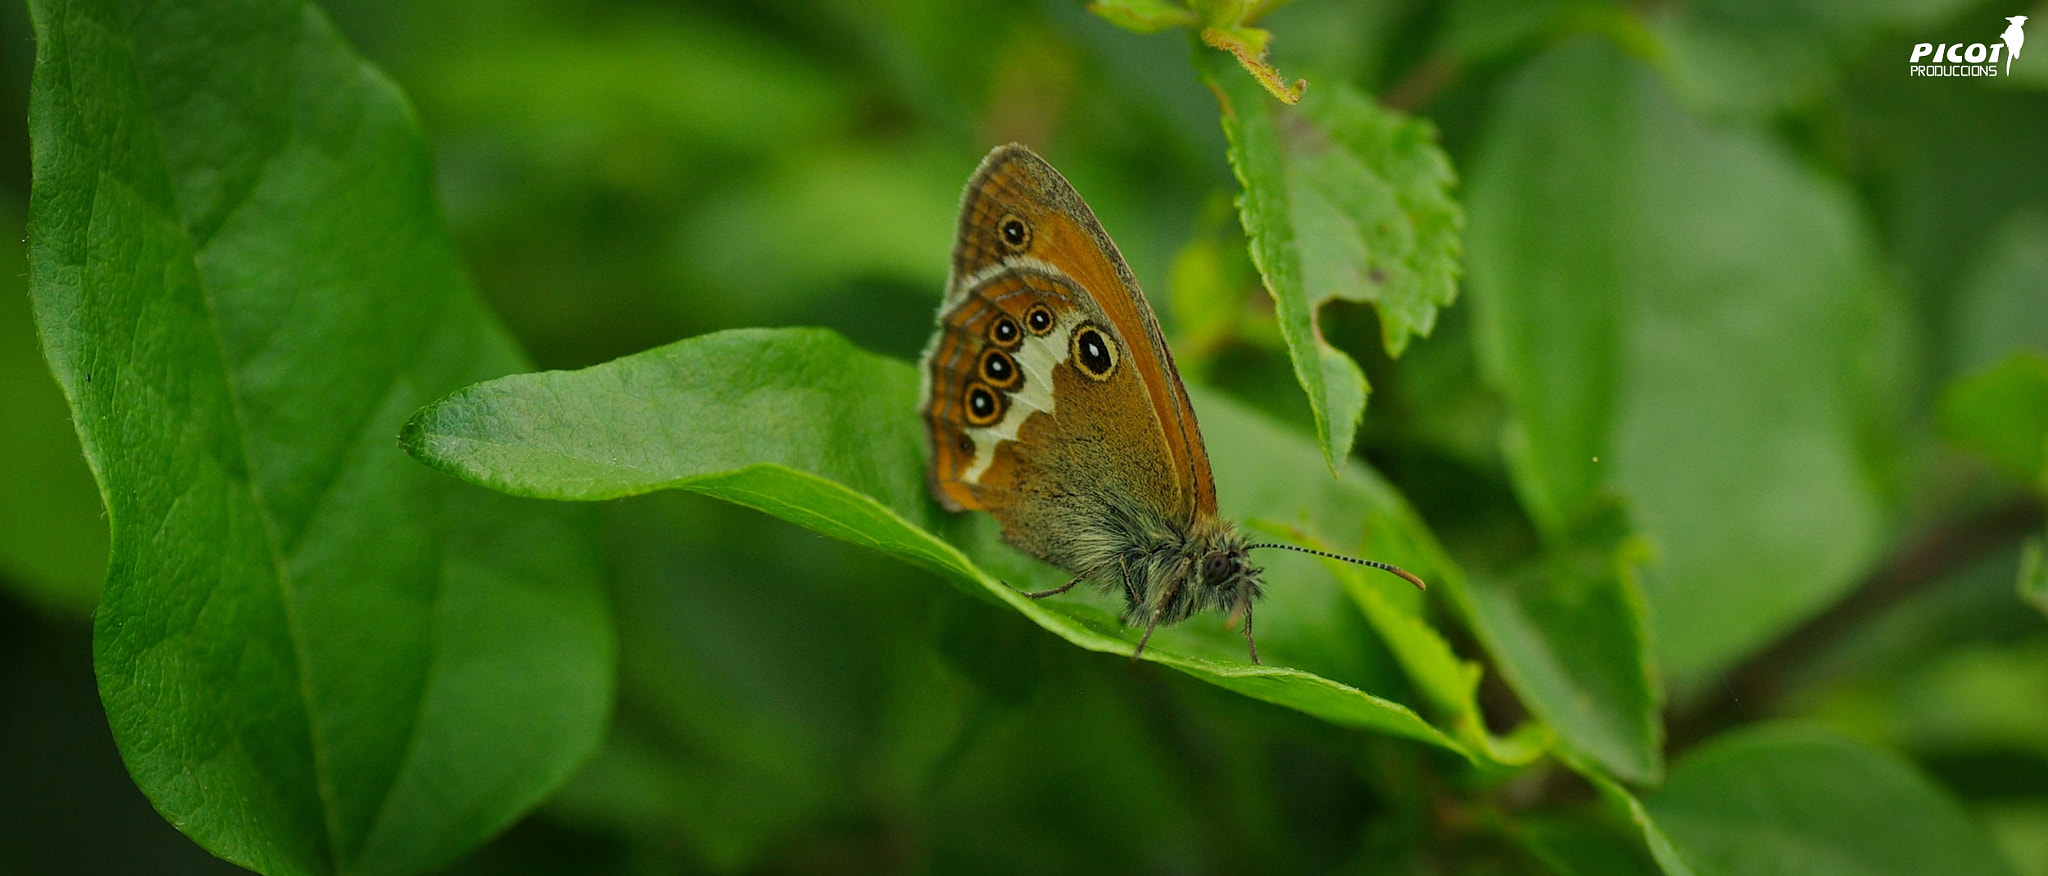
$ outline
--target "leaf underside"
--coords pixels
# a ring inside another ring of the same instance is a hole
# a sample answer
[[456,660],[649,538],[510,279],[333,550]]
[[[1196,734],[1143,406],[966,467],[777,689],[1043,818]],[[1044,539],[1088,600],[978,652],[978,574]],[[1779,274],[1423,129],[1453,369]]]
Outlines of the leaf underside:
[[[464,389],[419,412],[402,433],[403,446],[423,462],[467,480],[514,494],[568,500],[599,500],[669,488],[714,495],[935,570],[970,594],[1011,606],[1043,628],[1088,650],[1129,655],[1137,632],[1121,628],[1106,597],[1081,595],[1034,602],[1017,591],[1056,585],[1068,576],[1001,545],[983,515],[946,515],[926,497],[922,428],[916,419],[918,378],[909,364],[863,352],[829,331],[733,330],[694,338],[582,370],[511,376]],[[1337,723],[1422,741],[1472,756],[1407,706],[1360,690],[1356,630],[1344,628],[1343,595],[1309,559],[1287,556],[1268,564],[1269,597],[1259,608],[1261,650],[1269,665],[1247,664],[1241,638],[1212,616],[1160,631],[1142,656],[1213,684]],[[1338,506],[1348,508],[1344,532],[1399,530],[1389,543],[1428,545],[1428,536],[1389,488],[1359,468],[1333,484],[1314,451],[1296,441],[1294,453],[1274,453],[1272,442],[1294,440],[1228,402],[1196,393],[1227,513],[1294,522]],[[1312,496],[1274,486],[1301,483],[1302,465],[1329,489]]]

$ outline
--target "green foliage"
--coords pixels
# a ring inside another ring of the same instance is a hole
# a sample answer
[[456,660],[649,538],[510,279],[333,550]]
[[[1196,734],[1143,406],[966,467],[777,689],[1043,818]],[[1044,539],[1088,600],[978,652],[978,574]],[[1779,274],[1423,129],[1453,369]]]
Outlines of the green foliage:
[[1540,529],[1556,538],[1614,495],[1624,501],[1656,552],[1658,570],[1645,589],[1661,664],[1679,678],[1709,677],[1843,591],[1875,556],[1883,517],[1872,474],[1885,445],[1870,446],[1863,400],[1897,392],[1898,364],[1885,360],[1884,332],[1904,318],[1876,280],[1871,241],[1842,189],[1812,174],[1759,134],[1711,126],[1677,111],[1650,70],[1603,44],[1581,37],[1536,60],[1508,86],[1473,174],[1471,264],[1481,364],[1516,412],[1504,445],[1518,493]]
[[[1043,5],[925,0],[673,8],[607,0],[189,3],[35,0],[29,294],[0,309],[0,635],[0,659],[89,631],[103,715],[142,800],[205,850],[263,873],[832,872],[2048,873],[2048,581],[2041,558],[2048,447],[2048,100],[2031,59],[1997,82],[1904,77],[1905,44],[1992,40],[2000,16],[1948,0],[1867,5],[1127,0]],[[1208,614],[1160,631],[1137,664],[1111,594],[1019,595],[1067,578],[1003,544],[987,514],[945,514],[928,497],[914,355],[929,339],[961,182],[989,145],[1020,140],[1048,156],[1088,199],[1156,303],[1200,416],[1224,514],[1269,539],[1401,564],[1429,580],[1426,594],[1372,569],[1268,551],[1256,667],[1228,619]],[[29,842],[28,869],[92,870],[89,854],[53,850],[101,814],[17,817],[73,796],[0,788],[0,848]],[[0,713],[40,727],[51,723],[10,664]],[[0,773],[70,757],[0,745]]]
[[[1667,835],[1676,854],[1698,875],[1760,873],[1845,874],[2012,873],[1983,832],[1954,801],[1906,764],[1832,732],[1805,726],[1763,725],[1718,739],[1677,762],[1667,783],[1644,801],[1648,813]],[[1885,830],[1871,831],[1872,824],[1889,825]]]
[[1401,116],[1340,85],[1321,90],[1294,110],[1277,107],[1211,61],[1204,73],[1221,104],[1231,163],[1243,190],[1238,205],[1255,263],[1264,277],[1299,380],[1315,415],[1318,437],[1332,466],[1349,453],[1368,390],[1365,376],[1353,359],[1329,343],[1318,323],[1318,310],[1331,300],[1369,301],[1377,308],[1386,352],[1398,357],[1413,335],[1428,336],[1439,310],[1455,300],[1464,216],[1448,192],[1456,179],[1428,124]]
[[1616,776],[1635,782],[1654,781],[1661,772],[1662,726],[1657,685],[1646,640],[1642,601],[1635,572],[1642,551],[1623,528],[1626,523],[1617,512],[1598,520],[1570,544],[1535,564],[1499,574],[1475,576],[1468,593],[1455,593],[1478,634],[1528,708],[1556,731],[1567,748]]
[[495,497],[419,470],[391,442],[403,415],[437,392],[525,364],[471,294],[428,196],[424,146],[400,97],[343,45],[321,14],[298,2],[251,7],[187,4],[138,12],[114,3],[35,4],[39,51],[33,95],[36,179],[29,231],[37,324],[109,510],[111,566],[95,621],[94,662],[110,725],[137,784],[165,817],[215,854],[265,873],[414,873],[455,860],[550,792],[596,744],[608,707],[612,641],[588,538],[562,510]]
[[1621,784],[1597,771],[1580,768],[1581,773],[1611,807],[1621,811],[1640,836],[1643,846],[1664,876],[1698,876],[1697,872],[1678,852],[1669,836],[1640,799]]

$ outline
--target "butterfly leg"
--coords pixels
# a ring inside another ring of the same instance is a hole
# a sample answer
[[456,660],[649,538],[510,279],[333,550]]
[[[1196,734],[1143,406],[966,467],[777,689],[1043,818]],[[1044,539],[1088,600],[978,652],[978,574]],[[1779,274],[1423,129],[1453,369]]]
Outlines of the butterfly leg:
[[1151,606],[1148,611],[1149,619],[1144,633],[1132,656],[1134,662],[1143,652],[1166,609],[1178,595],[1181,588],[1181,581],[1175,581],[1161,590],[1155,605]]
[[1131,658],[1135,663],[1142,654],[1158,623],[1158,615],[1154,614],[1152,619],[1147,625],[1144,633],[1140,641],[1134,650]]
[[1250,659],[1253,664],[1261,664],[1254,640],[1252,622],[1252,606],[1248,601],[1244,608],[1245,618],[1244,616],[1243,632],[1250,654]]
[[1068,591],[1086,577],[1086,574],[1077,576],[1057,588],[1039,591],[1018,591],[1023,595],[1034,600],[1057,595]]
[[1040,591],[1018,591],[1022,595],[1035,600],[1061,594],[1071,589],[1079,583],[1090,578],[1107,567],[1108,561],[1077,575],[1064,584],[1056,588]]

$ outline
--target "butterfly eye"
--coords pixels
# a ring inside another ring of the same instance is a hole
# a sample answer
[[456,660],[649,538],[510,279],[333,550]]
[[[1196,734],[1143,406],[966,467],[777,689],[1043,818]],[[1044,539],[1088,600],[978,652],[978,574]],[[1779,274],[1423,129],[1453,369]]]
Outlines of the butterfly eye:
[[1000,316],[991,325],[989,329],[989,337],[994,343],[1007,347],[1015,343],[1020,335],[1020,330],[1016,322],[1007,316]]
[[1072,334],[1072,356],[1079,370],[1090,378],[1100,381],[1108,379],[1116,368],[1117,360],[1114,345],[1094,326],[1086,325]]
[[1232,570],[1232,563],[1227,555],[1218,553],[1210,555],[1204,563],[1203,576],[1204,582],[1213,585],[1221,582]]
[[1021,375],[1013,359],[1002,351],[990,348],[984,354],[981,360],[981,374],[995,388],[1012,391],[1021,381]]
[[1027,326],[1034,335],[1046,335],[1052,328],[1054,321],[1051,311],[1041,304],[1032,307],[1025,316],[1025,321]]
[[976,427],[985,427],[996,424],[1002,417],[1004,406],[1000,396],[988,387],[979,383],[971,383],[965,396],[966,419],[969,424]]
[[998,229],[1003,242],[1008,249],[1014,252],[1020,252],[1028,247],[1031,236],[1029,228],[1023,220],[1013,214],[1006,214],[999,223]]

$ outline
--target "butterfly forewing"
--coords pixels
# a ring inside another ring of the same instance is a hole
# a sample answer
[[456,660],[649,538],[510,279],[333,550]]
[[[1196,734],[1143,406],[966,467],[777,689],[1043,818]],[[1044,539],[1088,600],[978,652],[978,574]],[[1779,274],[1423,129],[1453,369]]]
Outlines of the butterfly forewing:
[[[1214,490],[1206,453],[1181,381],[1146,301],[1117,250],[1079,195],[1056,170],[1028,150],[1014,145],[994,149],[971,179],[963,197],[958,238],[938,335],[927,354],[925,411],[933,447],[932,493],[948,509],[987,509],[1005,522],[1005,534],[1039,555],[1013,520],[1073,520],[1099,489],[1113,496],[1143,493],[1183,525],[1198,515],[1214,515]],[[1004,362],[1014,365],[1021,388],[1004,389]],[[1002,333],[1005,318],[1021,330],[1015,342]],[[1036,307],[1051,315],[1051,324],[1034,323]]]

